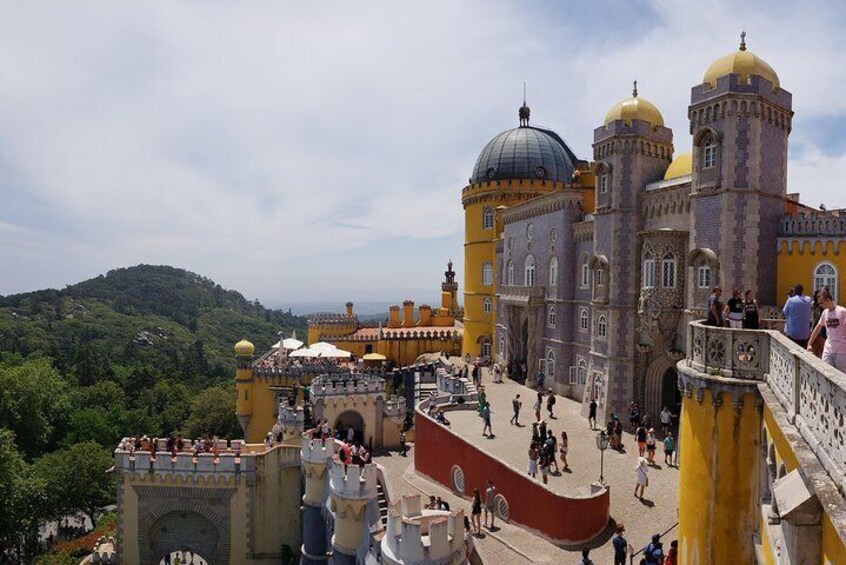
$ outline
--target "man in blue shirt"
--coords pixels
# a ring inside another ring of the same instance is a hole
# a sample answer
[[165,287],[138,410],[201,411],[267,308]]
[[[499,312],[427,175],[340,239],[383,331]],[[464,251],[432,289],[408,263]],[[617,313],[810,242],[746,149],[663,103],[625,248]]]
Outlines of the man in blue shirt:
[[625,530],[624,526],[621,522],[616,529],[616,535],[613,537],[612,542],[614,550],[614,565],[626,565],[627,557],[630,552],[630,547],[628,541],[623,537],[623,533]]
[[797,284],[794,288],[794,295],[787,300],[783,308],[783,313],[786,319],[785,328],[785,332],[790,339],[802,347],[803,349],[807,347],[811,327],[812,315],[812,299],[803,294],[803,285]]

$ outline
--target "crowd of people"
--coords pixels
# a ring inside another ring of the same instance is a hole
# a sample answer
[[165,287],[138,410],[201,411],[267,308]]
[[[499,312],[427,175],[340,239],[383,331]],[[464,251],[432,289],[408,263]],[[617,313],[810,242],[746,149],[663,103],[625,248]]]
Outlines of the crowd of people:
[[171,435],[166,438],[150,438],[146,435],[142,435],[123,439],[118,446],[119,450],[128,451],[132,457],[137,452],[149,452],[154,459],[158,453],[166,453],[175,458],[178,453],[191,453],[196,456],[202,453],[211,453],[216,457],[221,453],[232,453],[236,456],[240,456],[243,441],[237,440],[224,440],[212,435],[194,440],[185,439],[180,433],[175,436]]

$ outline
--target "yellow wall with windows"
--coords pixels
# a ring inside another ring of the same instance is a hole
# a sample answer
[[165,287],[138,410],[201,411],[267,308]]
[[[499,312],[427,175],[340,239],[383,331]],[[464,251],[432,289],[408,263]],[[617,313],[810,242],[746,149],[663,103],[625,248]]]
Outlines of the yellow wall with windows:
[[814,288],[814,274],[816,267],[822,263],[830,263],[836,268],[838,288],[834,289],[835,299],[843,303],[846,298],[843,293],[844,286],[843,277],[846,272],[846,241],[841,241],[807,238],[792,238],[779,241],[777,264],[777,292],[778,304],[782,305],[787,296],[788,289],[798,283],[803,285],[806,294],[812,295]]

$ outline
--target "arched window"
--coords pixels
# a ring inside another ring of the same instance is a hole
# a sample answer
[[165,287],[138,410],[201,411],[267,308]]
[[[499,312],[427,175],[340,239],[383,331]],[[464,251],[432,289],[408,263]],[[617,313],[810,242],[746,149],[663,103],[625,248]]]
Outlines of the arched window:
[[580,312],[579,323],[579,327],[580,331],[587,332],[589,328],[589,317],[587,308],[582,308]]
[[554,305],[550,305],[548,309],[547,324],[549,328],[555,328],[556,322],[556,310]]
[[833,297],[837,294],[837,273],[836,268],[830,263],[826,262],[824,263],[820,263],[814,270],[814,290],[818,290],[827,286]]
[[483,301],[483,312],[486,314],[490,314],[492,311],[492,299],[490,298],[485,298]]
[[581,264],[580,283],[580,288],[589,288],[590,282],[590,271],[588,261],[586,256]]
[[554,380],[555,372],[555,354],[553,349],[549,348],[547,351],[546,360],[546,376],[550,382]]
[[482,284],[488,286],[493,285],[493,265],[487,262],[483,263],[482,270]]
[[649,258],[644,260],[643,266],[642,281],[642,288],[654,288],[655,284],[655,259]]
[[505,354],[506,346],[505,348],[506,340],[506,339],[504,331],[500,333],[499,338],[499,356],[504,359]]
[[600,194],[604,194],[608,192],[609,188],[610,180],[610,174],[606,172],[600,175],[600,191],[599,189]]
[[588,367],[586,359],[580,357],[578,361],[578,374],[579,384],[583,385],[586,384],[587,378],[587,371]]
[[711,270],[710,266],[706,265],[698,266],[697,273],[697,287],[701,289],[707,289],[711,287]]
[[524,282],[525,286],[534,286],[535,282],[535,261],[533,255],[528,255],[525,261],[524,278]]
[[601,339],[605,339],[607,336],[607,317],[603,314],[599,314],[597,321],[596,336]]
[[549,267],[549,287],[557,287],[558,279],[558,262],[557,257],[553,257],[550,262]]
[[483,229],[492,229],[494,226],[494,213],[493,209],[489,207],[485,207],[483,210],[482,217]]
[[481,357],[485,358],[491,356],[491,341],[486,338],[481,342],[480,353]]
[[665,288],[676,288],[676,259],[671,255],[666,255],[662,261],[662,286]]
[[601,267],[596,269],[594,274],[595,280],[595,284],[599,287],[604,286],[604,272],[602,268]]
[[703,148],[702,161],[703,165],[701,166],[704,168],[711,168],[716,166],[717,150],[717,146],[711,138],[705,144]]
[[514,262],[511,260],[509,260],[507,266],[507,272],[506,277],[507,285],[514,285]]

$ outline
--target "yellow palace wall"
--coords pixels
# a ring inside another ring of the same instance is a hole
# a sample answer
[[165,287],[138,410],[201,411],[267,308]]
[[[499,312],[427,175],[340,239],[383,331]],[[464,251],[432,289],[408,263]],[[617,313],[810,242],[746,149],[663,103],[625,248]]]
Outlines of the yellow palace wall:
[[843,277],[846,273],[846,240],[829,240],[810,238],[792,238],[780,240],[778,248],[777,267],[777,296],[781,305],[786,298],[789,288],[798,283],[802,284],[805,289],[806,294],[812,294],[814,286],[813,278],[815,269],[820,263],[829,262],[835,267],[838,277],[838,289],[833,289],[836,299],[842,302],[845,297],[841,291],[844,287]]

